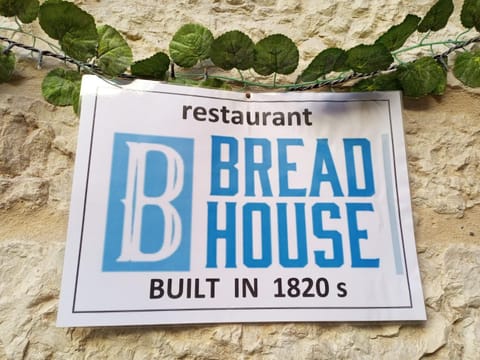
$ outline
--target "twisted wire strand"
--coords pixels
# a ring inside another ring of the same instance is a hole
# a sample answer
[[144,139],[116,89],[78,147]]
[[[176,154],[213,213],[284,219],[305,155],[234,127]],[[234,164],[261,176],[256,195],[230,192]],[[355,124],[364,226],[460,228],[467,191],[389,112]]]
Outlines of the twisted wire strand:
[[[100,76],[105,76],[98,67],[93,64],[82,62],[63,54],[47,50],[43,50],[29,45],[18,42],[4,36],[0,36],[0,40],[9,44],[3,51],[3,55],[7,53],[14,47],[20,48],[38,54],[38,65],[41,66],[43,57],[52,57],[64,62],[72,64],[79,68],[86,69],[91,72]],[[286,89],[289,91],[304,91],[316,89],[324,87],[331,87],[346,83],[352,80],[368,78],[383,72],[389,72],[397,69],[399,65],[397,64],[392,64],[387,70],[368,73],[356,73],[354,72],[339,79],[325,80],[320,80],[315,83],[307,85],[299,84],[293,84]],[[433,56],[434,59],[440,61],[446,58],[456,50],[463,49],[472,44],[480,42],[480,35],[449,47],[447,50],[440,54]],[[123,73],[117,76],[117,77],[125,79],[133,79],[140,78],[127,73]],[[258,86],[262,86],[262,84],[257,84]]]

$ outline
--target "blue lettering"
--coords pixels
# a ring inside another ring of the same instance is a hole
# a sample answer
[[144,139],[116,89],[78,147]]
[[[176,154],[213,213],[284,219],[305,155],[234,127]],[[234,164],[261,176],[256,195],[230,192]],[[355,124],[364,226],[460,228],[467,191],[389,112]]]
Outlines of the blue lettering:
[[[243,206],[243,225],[244,223],[243,232],[243,249],[244,265],[250,268],[268,268],[272,263],[271,225],[270,214],[270,207],[264,203],[248,203]],[[254,212],[260,213],[261,227],[260,235],[261,237],[261,258],[257,259],[254,258],[253,249],[253,234],[258,232],[254,231],[253,224],[253,216]]]
[[[272,165],[271,156],[271,146],[269,140],[260,138],[259,139],[247,138],[245,140],[245,184],[246,188],[245,193],[246,196],[256,196],[255,187],[255,173],[257,171],[262,190],[262,196],[272,196],[272,192],[269,179],[268,172]],[[262,158],[260,162],[255,162],[255,146],[261,149]]]
[[347,212],[347,216],[349,228],[349,233],[351,253],[352,267],[355,268],[379,268],[379,258],[369,259],[365,259],[361,257],[360,244],[359,240],[363,239],[368,240],[368,234],[366,230],[359,230],[358,227],[357,216],[357,212],[362,211],[373,211],[373,205],[370,203],[347,203],[346,206]]
[[296,171],[296,163],[292,162],[288,162],[287,155],[287,148],[290,146],[303,146],[303,139],[278,139],[278,149],[279,185],[280,189],[279,194],[281,196],[306,196],[306,188],[290,188],[288,180],[288,173]]
[[290,268],[294,268],[305,267],[308,262],[307,252],[306,229],[305,208],[305,204],[301,203],[295,203],[295,221],[290,221],[291,225],[296,224],[296,232],[297,258],[295,259],[290,258],[289,253],[288,238],[289,234],[288,230],[287,203],[277,203],[278,228],[279,250],[280,264],[285,267]]
[[217,268],[217,243],[219,239],[225,239],[226,245],[226,268],[236,268],[236,221],[235,217],[236,209],[235,211],[236,203],[230,202],[226,202],[226,225],[224,230],[218,229],[218,202],[208,202],[208,212],[207,210],[208,218],[207,245],[207,261],[206,268]]
[[[217,195],[232,196],[238,193],[238,170],[235,165],[238,163],[238,142],[234,137],[212,136],[212,152],[211,181],[211,195]],[[221,180],[222,170],[228,172],[228,186],[222,188]],[[228,160],[222,161],[221,156],[221,151],[222,145],[228,146],[228,153],[229,155]]]
[[315,236],[321,239],[332,239],[333,257],[327,259],[323,250],[314,251],[315,259],[315,263],[320,267],[341,267],[344,263],[344,258],[342,240],[342,236],[338,231],[330,230],[324,230],[323,225],[322,213],[327,211],[330,215],[330,219],[340,219],[339,207],[334,203],[317,203],[312,207],[313,231]]
[[[356,139],[343,139],[344,145],[346,166],[348,186],[349,196],[361,196],[365,197],[374,195],[375,191],[372,162],[370,141],[367,139],[360,138]],[[354,147],[360,147],[362,156],[363,174],[364,178],[365,188],[360,189],[357,182],[357,169],[354,156]]]
[[[320,196],[320,188],[322,182],[329,182],[332,188],[333,194],[336,197],[344,196],[340,184],[334,162],[328,144],[328,139],[317,139],[315,158],[313,169],[313,173],[310,192],[310,196]],[[325,174],[323,171],[324,167],[326,170]]]

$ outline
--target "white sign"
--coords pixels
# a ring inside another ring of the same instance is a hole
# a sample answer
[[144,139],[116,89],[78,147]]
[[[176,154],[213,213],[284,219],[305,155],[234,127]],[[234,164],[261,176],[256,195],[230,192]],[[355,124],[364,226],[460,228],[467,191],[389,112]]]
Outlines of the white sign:
[[62,326],[85,326],[232,322],[425,320],[425,312],[414,239],[399,93],[252,93],[250,97],[243,93],[201,89],[140,81],[122,86],[111,85],[93,76],[86,76],[82,85],[82,106],[58,324]]

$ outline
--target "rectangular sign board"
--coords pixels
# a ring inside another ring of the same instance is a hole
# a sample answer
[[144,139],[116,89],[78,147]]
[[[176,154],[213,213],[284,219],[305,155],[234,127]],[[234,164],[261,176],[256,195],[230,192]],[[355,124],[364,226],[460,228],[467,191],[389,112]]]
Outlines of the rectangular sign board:
[[112,85],[93,76],[85,76],[82,85],[82,104],[58,322],[58,326],[86,326],[241,322],[330,321],[390,321],[425,320],[425,312],[414,239],[407,171],[400,94],[396,92],[368,93],[243,93],[178,86],[138,80],[126,85]]

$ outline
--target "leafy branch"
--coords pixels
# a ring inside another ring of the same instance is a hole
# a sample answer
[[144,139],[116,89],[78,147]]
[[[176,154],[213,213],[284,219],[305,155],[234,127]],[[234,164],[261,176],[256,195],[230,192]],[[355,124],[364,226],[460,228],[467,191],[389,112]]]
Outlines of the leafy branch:
[[[461,23],[467,30],[455,38],[441,41],[428,41],[430,35],[446,26],[454,10],[453,0],[437,0],[423,18],[409,13],[400,24],[394,25],[371,44],[361,44],[347,50],[334,47],[322,50],[299,75],[295,83],[278,84],[278,75],[289,75],[296,71],[299,63],[299,51],[294,42],[283,34],[273,34],[255,43],[249,36],[237,30],[227,32],[215,37],[210,30],[199,24],[186,24],[175,33],[169,45],[168,53],[160,52],[134,63],[132,51],[127,42],[116,29],[108,25],[97,26],[93,17],[72,2],[60,0],[48,0],[40,5],[39,0],[0,0],[0,15],[14,18],[18,27],[14,29],[1,27],[0,30],[12,32],[11,37],[0,37],[7,47],[0,47],[0,82],[9,81],[15,69],[16,59],[13,48],[22,48],[37,54],[39,67],[44,56],[51,56],[63,61],[64,65],[49,72],[42,83],[42,92],[47,101],[58,106],[72,105],[78,111],[81,76],[85,73],[93,73],[108,79],[123,78],[142,78],[198,86],[228,88],[233,86],[275,88],[290,90],[304,90],[326,86],[334,87],[357,79],[350,89],[357,91],[402,90],[406,96],[418,97],[443,94],[446,88],[449,56],[454,55],[453,74],[464,84],[471,87],[480,87],[480,50],[473,49],[472,44],[480,41],[480,35],[464,40],[463,36],[473,28],[480,32],[480,0],[464,0],[461,13]],[[38,21],[41,27],[50,38],[57,41],[58,45],[49,40],[39,38],[23,31],[22,24]],[[430,49],[430,54],[411,61],[402,61],[403,55],[420,48]],[[18,32],[32,36],[32,45],[17,42],[12,39]],[[425,33],[419,44],[403,47],[414,33]],[[50,50],[43,50],[36,47],[37,40],[49,46]],[[272,81],[262,82],[256,80],[259,76],[270,77]],[[434,53],[439,46],[447,48],[443,52]],[[239,77],[230,76],[233,70]]]

